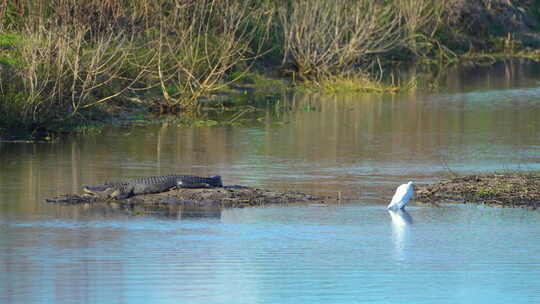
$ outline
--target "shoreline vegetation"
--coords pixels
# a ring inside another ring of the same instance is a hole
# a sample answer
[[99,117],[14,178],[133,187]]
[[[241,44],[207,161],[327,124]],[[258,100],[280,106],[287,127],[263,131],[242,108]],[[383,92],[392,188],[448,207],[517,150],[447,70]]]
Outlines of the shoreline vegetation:
[[445,1],[431,0],[361,1],[291,0],[192,0],[122,1],[117,0],[63,1],[41,0],[0,0],[0,138],[47,138],[59,132],[90,131],[95,126],[111,123],[111,119],[135,113],[147,113],[149,109],[157,113],[178,115],[187,121],[195,121],[204,101],[237,96],[256,89],[269,92],[279,89],[301,88],[334,92],[342,90],[382,93],[391,93],[411,89],[416,83],[400,83],[392,80],[391,68],[403,63],[412,64],[422,62],[449,64],[477,58],[481,60],[517,57],[540,60],[540,0],[459,0]]

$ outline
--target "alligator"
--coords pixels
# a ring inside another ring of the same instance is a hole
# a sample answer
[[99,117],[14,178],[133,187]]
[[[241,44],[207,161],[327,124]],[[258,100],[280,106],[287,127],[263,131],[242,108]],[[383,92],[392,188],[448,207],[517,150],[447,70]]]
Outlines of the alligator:
[[174,188],[204,188],[223,187],[221,176],[203,177],[188,175],[167,175],[163,176],[158,176],[138,178],[117,182],[107,182],[102,185],[94,186],[84,186],[84,192],[94,195],[103,196],[116,199],[124,199],[135,195],[165,192]]

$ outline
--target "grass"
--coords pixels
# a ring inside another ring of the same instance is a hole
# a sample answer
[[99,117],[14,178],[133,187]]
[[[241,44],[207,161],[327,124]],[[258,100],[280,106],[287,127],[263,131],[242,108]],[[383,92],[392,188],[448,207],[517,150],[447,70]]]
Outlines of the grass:
[[269,73],[264,71],[260,71],[263,69],[256,69],[253,71],[245,72],[243,71],[230,73],[229,80],[234,80],[232,87],[240,90],[244,89],[252,91],[256,94],[258,93],[265,94],[269,92],[278,91],[283,91],[288,90],[291,86],[291,82],[284,78],[280,78],[276,75],[269,75]]
[[320,91],[326,93],[395,93],[412,89],[415,85],[414,80],[406,85],[401,85],[390,82],[388,83],[378,80],[372,80],[365,76],[356,75],[349,77],[328,77],[324,79],[318,80],[305,81],[298,85],[298,88],[310,91]]
[[14,51],[17,45],[20,44],[23,39],[21,35],[5,33],[0,35],[0,65],[4,64],[2,65],[17,67],[21,65],[21,61],[20,56]]
[[7,49],[12,48],[16,45],[18,41],[22,41],[23,37],[21,35],[9,33],[2,33],[4,34],[0,34],[0,49]]

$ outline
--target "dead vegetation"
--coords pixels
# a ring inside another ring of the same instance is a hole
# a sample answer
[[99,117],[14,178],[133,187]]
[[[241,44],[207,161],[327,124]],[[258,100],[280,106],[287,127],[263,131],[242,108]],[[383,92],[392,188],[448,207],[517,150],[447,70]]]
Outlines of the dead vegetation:
[[299,77],[311,79],[323,76],[338,75],[348,72],[353,68],[366,64],[366,56],[385,53],[400,44],[403,39],[400,26],[401,20],[399,11],[388,5],[383,5],[373,1],[314,1],[302,0],[292,2],[290,7],[282,7],[278,12],[279,19],[283,29],[285,47],[283,60],[294,65]]
[[535,209],[540,207],[540,174],[521,174],[514,173],[510,174],[473,175],[464,177],[460,177],[442,181],[429,186],[420,186],[416,193],[416,200],[427,203],[450,202],[473,203],[509,207],[527,207]]

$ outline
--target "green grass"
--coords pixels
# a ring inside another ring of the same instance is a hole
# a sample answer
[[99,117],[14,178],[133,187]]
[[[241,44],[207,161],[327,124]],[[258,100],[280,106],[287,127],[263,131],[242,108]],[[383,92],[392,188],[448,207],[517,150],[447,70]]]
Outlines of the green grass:
[[5,34],[0,34],[0,48],[3,48],[14,47],[16,43],[23,40],[23,38],[21,35],[8,33],[3,33]]
[[371,80],[365,76],[355,75],[357,76],[345,77],[329,77],[325,79],[306,81],[296,84],[298,89],[310,91],[320,91],[326,93],[395,93],[411,89],[415,84],[412,82],[404,86],[392,83],[386,83],[376,80]]
[[17,46],[24,41],[23,37],[21,35],[4,33],[5,34],[0,34],[0,64],[17,67],[21,65],[20,55],[17,54]]
[[291,87],[290,82],[286,79],[282,77],[278,77],[274,71],[271,72],[262,68],[256,68],[251,71],[234,71],[227,75],[227,81],[230,81],[232,83],[232,87],[239,87],[249,88],[257,92],[283,91]]

